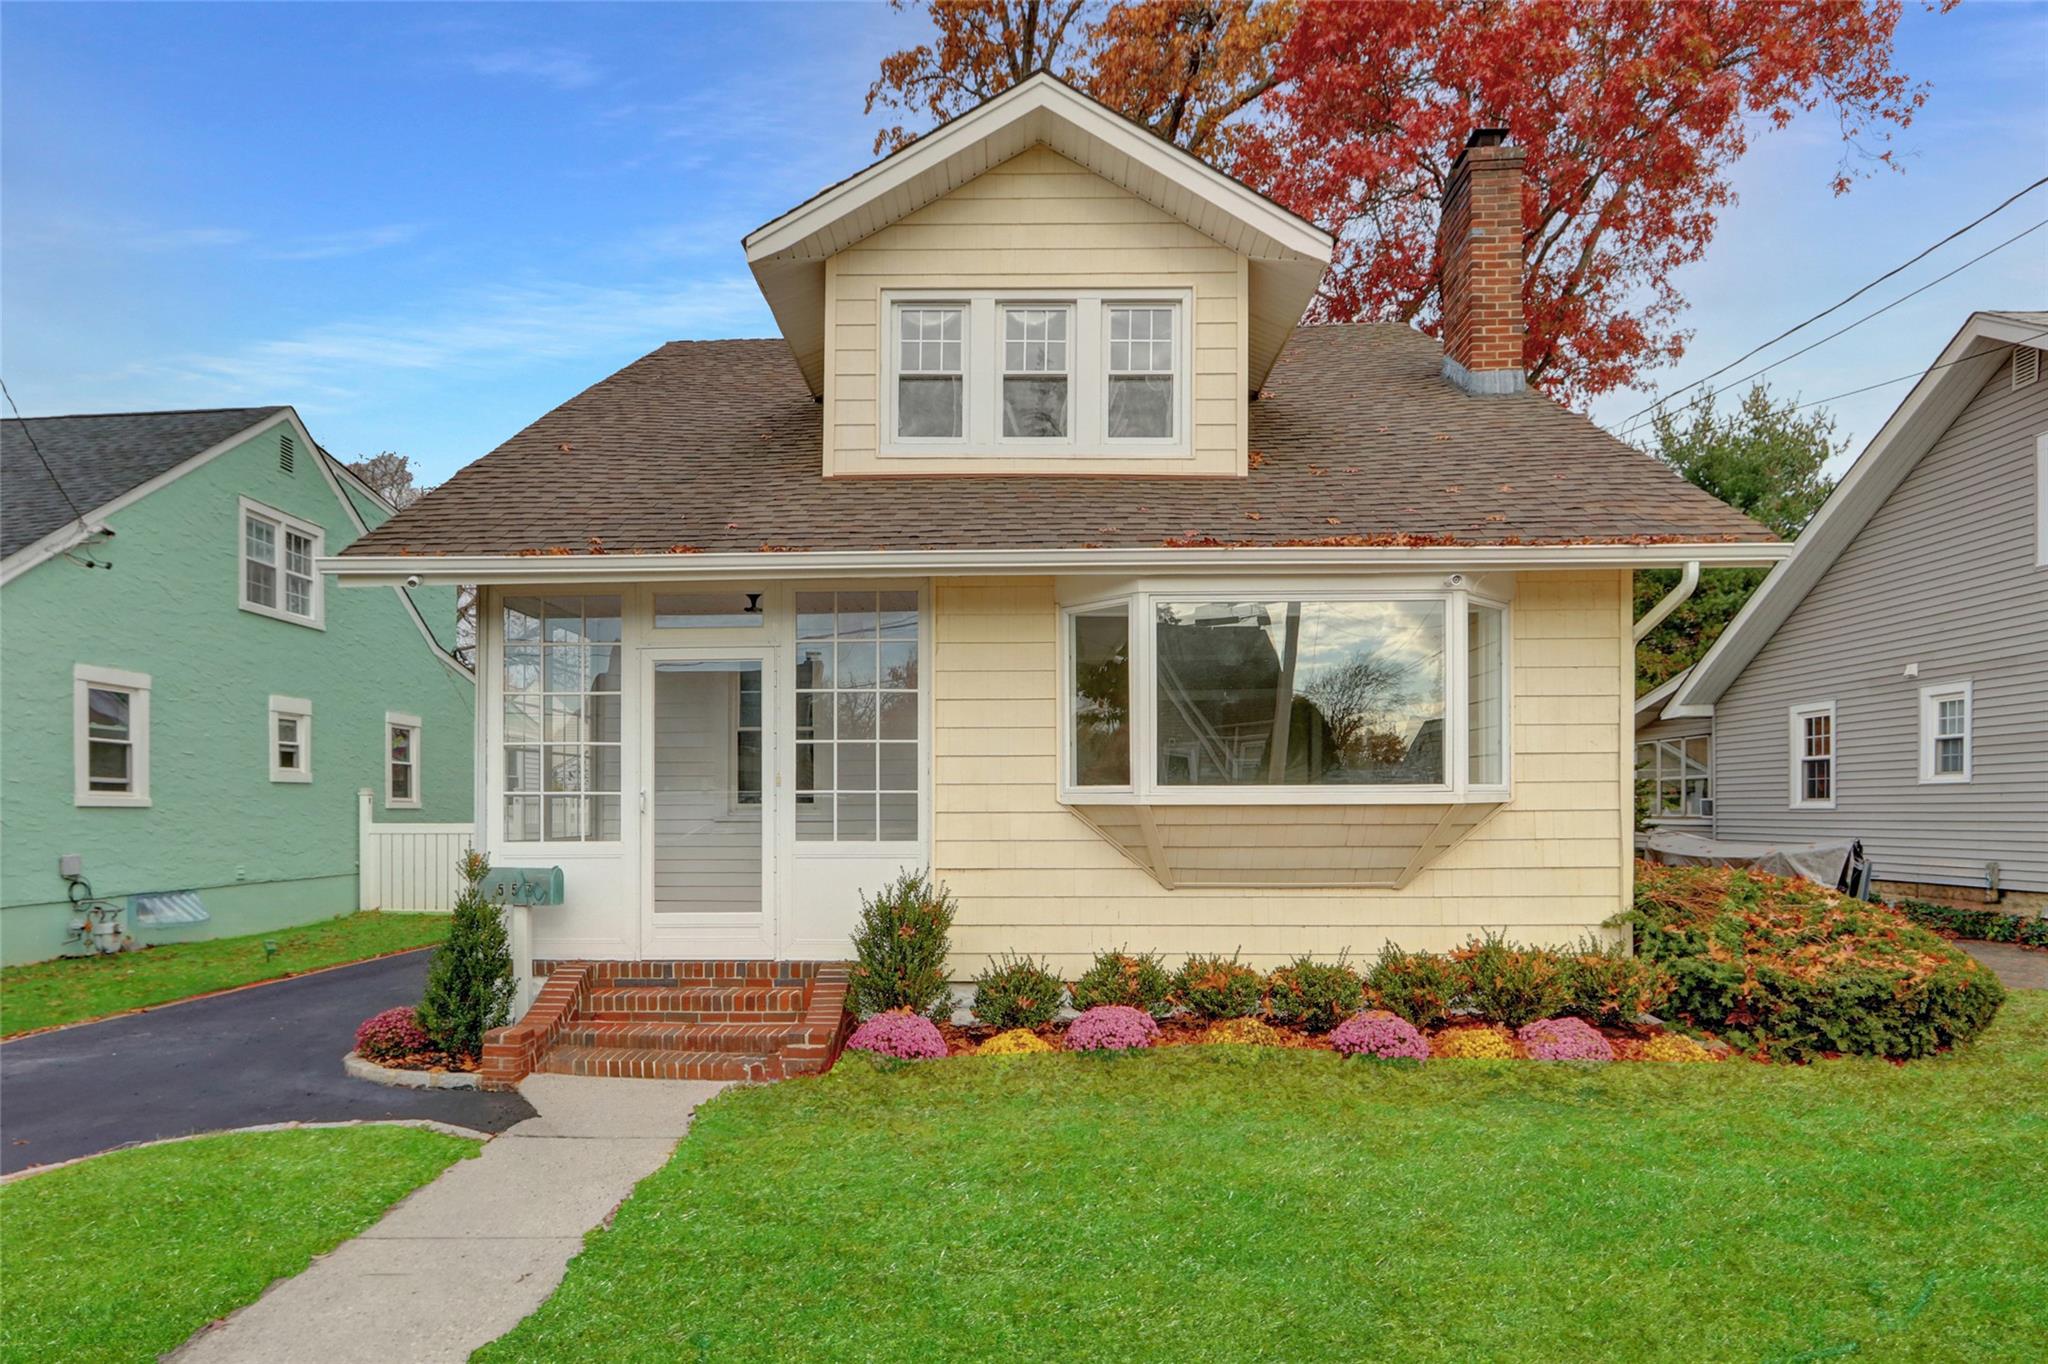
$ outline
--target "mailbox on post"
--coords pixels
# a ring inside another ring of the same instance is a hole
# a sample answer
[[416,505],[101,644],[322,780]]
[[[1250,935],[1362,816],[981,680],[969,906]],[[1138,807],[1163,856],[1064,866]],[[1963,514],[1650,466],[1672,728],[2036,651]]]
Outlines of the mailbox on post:
[[565,882],[561,867],[493,867],[483,880],[481,889],[486,899],[494,904],[524,907],[559,906],[564,902]]

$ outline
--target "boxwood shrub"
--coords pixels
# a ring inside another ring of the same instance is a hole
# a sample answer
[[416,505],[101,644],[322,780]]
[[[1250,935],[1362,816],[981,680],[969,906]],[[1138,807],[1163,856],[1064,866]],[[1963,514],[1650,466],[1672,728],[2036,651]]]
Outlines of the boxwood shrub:
[[978,1022],[1003,1030],[1040,1028],[1054,1021],[1065,1001],[1065,983],[1045,966],[1031,958],[1006,956],[994,959],[975,980],[976,993],[972,1011]]
[[1587,941],[1562,956],[1566,1000],[1559,1012],[1608,1026],[1632,1025],[1640,1014],[1660,1014],[1676,985],[1669,971],[1659,962],[1611,948],[1596,941]]
[[1464,1007],[1467,981],[1460,966],[1446,957],[1428,952],[1410,952],[1389,941],[1365,978],[1365,995],[1371,1004],[1403,1019],[1417,1029],[1428,1030],[1441,1026],[1453,1010]]
[[1269,1016],[1277,1023],[1299,1027],[1310,1033],[1326,1033],[1361,1009],[1364,987],[1357,973],[1344,962],[1318,963],[1305,955],[1269,974],[1267,982]]
[[1490,933],[1451,953],[1465,974],[1465,989],[1469,1006],[1478,1016],[1513,1029],[1560,1012],[1569,1000],[1563,960],[1554,952],[1512,944],[1498,934]]
[[1991,971],[1898,912],[1804,882],[1741,869],[1637,864],[1634,908],[1616,921],[1634,924],[1642,954],[1664,965],[1675,979],[1669,1012],[1742,1048],[1780,1059],[1803,1059],[1828,1051],[1907,1060],[1973,1039],[1991,1022],[2005,994]]
[[1198,1017],[1209,1020],[1255,1016],[1262,1011],[1264,1000],[1264,979],[1258,971],[1233,957],[1200,956],[1187,959],[1176,979],[1175,998]]
[[1156,1018],[1163,1018],[1172,1012],[1173,977],[1156,955],[1109,951],[1098,954],[1088,970],[1070,986],[1074,1009],[1084,1011],[1102,1005],[1118,1005],[1142,1009]]

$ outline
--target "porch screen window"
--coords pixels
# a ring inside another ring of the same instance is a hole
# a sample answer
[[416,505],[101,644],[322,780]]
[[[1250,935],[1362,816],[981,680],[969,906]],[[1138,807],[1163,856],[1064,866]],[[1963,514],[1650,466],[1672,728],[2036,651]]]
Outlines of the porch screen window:
[[963,436],[965,419],[964,384],[964,308],[955,306],[902,308],[897,311],[899,358],[896,399],[897,436],[908,439],[958,439]]
[[1440,600],[1336,601],[1161,601],[1155,606],[1156,781],[1165,787],[1380,785],[1446,784],[1446,603]]
[[621,597],[614,595],[507,597],[503,612],[503,828],[507,841],[611,842],[619,840],[621,820]]
[[1107,434],[1110,439],[1169,439],[1173,437],[1174,377],[1177,366],[1174,331],[1176,310],[1169,306],[1109,306]]
[[1120,603],[1111,606],[1074,612],[1069,618],[1069,689],[1072,783],[1076,787],[1124,788],[1131,784],[1130,642],[1130,614],[1128,605]]
[[290,521],[279,514],[268,514],[245,502],[242,513],[242,604],[245,609],[316,625],[320,617],[319,580],[312,566],[321,549],[318,529]]
[[1002,311],[1004,326],[1002,405],[1004,438],[1065,438],[1069,433],[1069,311],[1063,307],[1027,308],[1006,307]]
[[1711,792],[1710,773],[1711,740],[1705,736],[1648,741],[1637,746],[1636,780],[1653,818],[1682,818],[1705,817]]
[[919,837],[919,605],[916,591],[797,592],[795,661],[796,829],[800,842],[910,843]]

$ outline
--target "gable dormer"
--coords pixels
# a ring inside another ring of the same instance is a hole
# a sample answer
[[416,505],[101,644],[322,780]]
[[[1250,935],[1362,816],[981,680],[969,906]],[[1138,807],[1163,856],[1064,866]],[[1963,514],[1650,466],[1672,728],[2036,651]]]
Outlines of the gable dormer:
[[749,263],[813,394],[824,404],[822,467],[827,476],[1036,473],[1244,476],[1248,469],[1248,406],[1313,295],[1334,246],[1328,234],[1049,76],[1036,75],[749,235]]

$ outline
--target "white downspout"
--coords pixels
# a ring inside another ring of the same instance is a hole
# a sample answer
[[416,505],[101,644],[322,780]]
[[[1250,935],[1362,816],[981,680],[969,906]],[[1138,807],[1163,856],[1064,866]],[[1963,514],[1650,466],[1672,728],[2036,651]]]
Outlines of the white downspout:
[[1685,562],[1679,583],[1652,607],[1633,627],[1632,642],[1638,643],[1692,595],[1699,582],[1701,566],[1698,560]]

